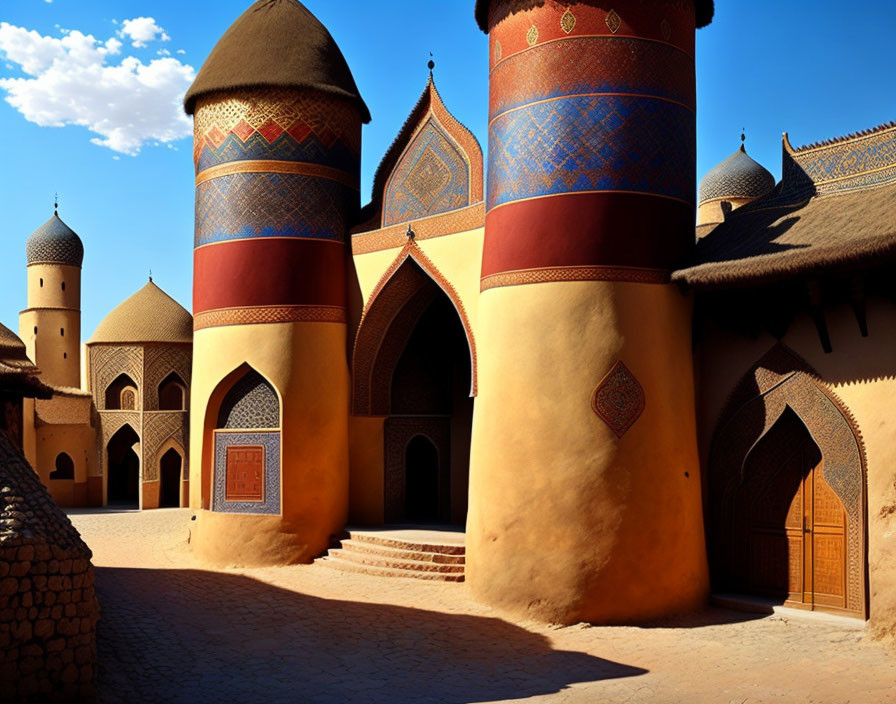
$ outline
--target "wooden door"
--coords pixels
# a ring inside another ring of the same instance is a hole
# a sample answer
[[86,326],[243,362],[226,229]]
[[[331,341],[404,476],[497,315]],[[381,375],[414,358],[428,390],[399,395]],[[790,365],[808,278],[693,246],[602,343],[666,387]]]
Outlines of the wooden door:
[[752,517],[748,517],[750,524],[748,580],[751,591],[775,597],[785,597],[788,602],[810,607],[846,608],[846,513],[839,499],[824,479],[823,462],[816,446],[810,441],[805,441],[792,448],[753,498]]
[[228,446],[226,453],[226,484],[225,501],[256,502],[264,502],[264,446]]

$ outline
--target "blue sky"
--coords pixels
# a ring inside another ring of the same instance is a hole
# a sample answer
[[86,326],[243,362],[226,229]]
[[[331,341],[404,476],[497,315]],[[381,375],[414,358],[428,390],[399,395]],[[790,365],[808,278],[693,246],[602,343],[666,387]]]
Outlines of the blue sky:
[[[156,282],[189,309],[190,305],[193,214],[193,177],[189,128],[172,105],[228,25],[250,4],[249,0],[127,0],[0,0],[0,125],[5,145],[0,168],[0,322],[17,331],[17,314],[25,305],[24,243],[28,235],[52,214],[53,193],[59,191],[61,216],[82,236],[86,250],[83,277],[83,338],[88,338],[107,311],[144,284],[151,268]],[[698,33],[698,174],[702,174],[737,148],[741,127],[746,127],[748,152],[779,177],[783,130],[796,146],[871,127],[896,118],[893,27],[896,22],[896,4],[883,0],[845,3],[822,0],[718,0],[715,23]],[[436,58],[436,82],[449,108],[486,146],[487,44],[472,18],[473,0],[340,0],[304,0],[340,44],[374,119],[364,130],[362,173],[364,201],[368,199],[373,172],[425,85],[430,50]],[[63,51],[68,59],[50,64]]]

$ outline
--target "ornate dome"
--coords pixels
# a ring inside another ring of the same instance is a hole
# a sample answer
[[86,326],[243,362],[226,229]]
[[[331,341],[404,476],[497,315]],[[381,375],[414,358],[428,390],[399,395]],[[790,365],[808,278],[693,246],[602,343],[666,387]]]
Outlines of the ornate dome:
[[88,344],[99,343],[128,344],[156,342],[177,343],[192,343],[193,335],[193,320],[190,313],[150,280],[146,285],[115,308],[102,320]]
[[26,251],[27,261],[29,265],[36,263],[57,263],[81,267],[84,253],[83,245],[77,234],[70,228],[55,213],[50,219],[31,234],[26,243]]
[[699,191],[699,202],[702,203],[708,200],[730,198],[758,198],[770,192],[775,186],[775,178],[767,169],[747,155],[742,145],[739,150],[710,170],[701,181]]
[[370,113],[359,92],[344,56],[328,31],[306,7],[296,0],[257,0],[230,26],[209,55],[185,97],[185,111],[192,115],[198,98],[211,92],[264,87],[311,89],[346,98],[357,105],[364,123],[370,122]]

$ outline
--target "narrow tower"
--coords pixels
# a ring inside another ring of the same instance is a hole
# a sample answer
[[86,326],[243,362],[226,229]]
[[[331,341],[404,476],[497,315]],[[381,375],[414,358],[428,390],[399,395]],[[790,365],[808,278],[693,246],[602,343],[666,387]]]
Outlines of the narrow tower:
[[258,0],[241,15],[216,45],[186,96],[185,108],[195,119],[196,216],[194,266],[194,366],[191,408],[191,506],[200,509],[193,544],[210,558],[244,565],[309,561],[326,548],[330,535],[341,530],[347,517],[349,380],[346,353],[347,228],[358,215],[361,127],[370,117],[342,54],[325,27],[296,0]]
[[474,418],[467,541],[467,579],[475,595],[492,604],[553,622],[630,622],[659,616],[701,604],[708,590],[695,424],[689,302],[668,280],[695,241],[695,28],[712,20],[710,0],[641,1],[478,0],[476,14],[480,27],[489,33],[490,101],[486,221],[479,316],[479,394]]
[[84,252],[83,244],[77,234],[59,218],[55,211],[53,216],[29,237],[26,244],[27,270],[27,308],[20,313],[20,336],[25,342],[28,355],[41,371],[43,382],[49,385],[80,388],[80,330],[81,316],[80,307],[81,269]]

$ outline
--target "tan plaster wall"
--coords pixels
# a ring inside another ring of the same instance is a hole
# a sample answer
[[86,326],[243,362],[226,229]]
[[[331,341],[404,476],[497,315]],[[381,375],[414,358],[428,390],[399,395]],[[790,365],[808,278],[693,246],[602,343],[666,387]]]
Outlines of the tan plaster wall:
[[[25,343],[28,355],[41,371],[41,380],[50,385],[79,388],[81,380],[80,345],[80,313],[76,310],[52,309],[38,309],[24,310],[20,315],[20,336]],[[36,326],[39,333],[33,333]],[[65,331],[63,336],[61,330]]]
[[[246,362],[271,382],[281,396],[281,478],[282,516],[238,515],[199,510],[192,543],[198,552],[214,562],[237,565],[281,564],[309,562],[328,547],[330,535],[340,532],[346,523],[348,510],[348,434],[349,374],[345,356],[347,326],[327,323],[293,323],[219,327],[197,331],[194,338],[190,446],[190,502],[193,507],[201,507],[203,464],[210,472],[213,453],[212,427],[204,427],[210,399],[221,381]],[[218,390],[212,405],[219,404],[224,390]],[[214,426],[216,418],[211,416],[209,426]]]
[[349,420],[349,431],[350,447],[349,520],[352,524],[367,525],[381,525],[384,521],[384,417],[376,416],[351,416]]
[[[879,635],[896,636],[896,425],[893,421],[894,399],[896,395],[896,305],[889,301],[871,299],[867,310],[869,337],[862,338],[850,306],[842,306],[826,311],[833,352],[825,355],[813,323],[808,316],[798,317],[782,341],[810,364],[850,410],[859,426],[867,456],[868,494],[868,545],[871,628]],[[753,339],[709,328],[701,345],[698,380],[701,454],[705,462],[714,430],[726,399],[738,381],[777,341],[766,333]]]
[[[755,200],[754,198],[725,198],[705,201],[698,205],[697,216],[697,225],[714,224],[718,224],[725,221],[725,213],[723,209],[723,203],[729,203],[733,211]],[[704,236],[709,233],[702,233]]]
[[[27,308],[66,308],[76,310],[80,310],[81,282],[81,271],[79,267],[55,264],[35,264],[27,267]],[[61,289],[64,281],[66,290]]]
[[[94,429],[87,424],[80,425],[38,425],[36,429],[36,462],[35,469],[42,482],[47,486],[55,501],[64,507],[89,505],[87,479],[90,467],[96,463],[95,436]],[[51,480],[50,475],[55,469],[56,457],[64,451],[72,458],[75,467],[74,480]]]
[[[697,607],[705,602],[708,586],[693,399],[690,304],[675,287],[611,282],[564,282],[496,288],[482,293],[479,312],[479,394],[474,415],[467,536],[467,582],[476,597],[493,605],[542,620],[567,624],[582,621],[607,623],[634,622]],[[597,385],[620,358],[644,387],[647,407],[621,440],[591,409],[591,399]]]

